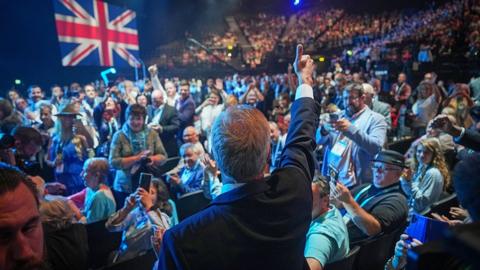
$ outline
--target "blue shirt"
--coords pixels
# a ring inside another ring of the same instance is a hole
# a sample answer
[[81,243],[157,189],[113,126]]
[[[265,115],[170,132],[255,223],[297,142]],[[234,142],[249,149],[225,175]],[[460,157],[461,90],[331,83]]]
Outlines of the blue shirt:
[[313,258],[318,261],[324,268],[326,264],[343,259],[349,254],[349,241],[348,232],[341,215],[337,208],[330,206],[330,210],[313,220],[312,221],[307,236],[304,254],[305,258]]
[[105,186],[97,190],[94,190],[88,187],[86,188],[86,192],[84,208],[83,212],[87,220],[87,223],[94,223],[94,222],[106,219],[116,211],[116,205],[111,189]]
[[[348,130],[342,134],[353,143],[348,149],[350,158],[342,163],[342,167],[337,167],[339,174],[339,181],[345,185],[351,187],[359,183],[364,183],[371,182],[372,176],[370,165],[373,158],[382,148],[386,140],[387,126],[385,119],[383,116],[366,107],[364,111],[355,118],[355,120],[349,119],[352,123]],[[336,140],[341,133],[337,132],[331,132],[325,136],[321,136],[320,127],[317,131],[317,144],[327,145],[328,149],[324,155],[322,169],[322,175],[329,175],[328,166],[330,163],[328,158]],[[351,178],[346,178],[353,166],[357,183],[351,183]]]
[[179,185],[173,187],[173,191],[177,194],[177,197],[187,193],[193,192],[202,189],[202,185],[204,174],[204,167],[199,160],[192,168],[186,167],[182,168],[179,174],[181,182]]

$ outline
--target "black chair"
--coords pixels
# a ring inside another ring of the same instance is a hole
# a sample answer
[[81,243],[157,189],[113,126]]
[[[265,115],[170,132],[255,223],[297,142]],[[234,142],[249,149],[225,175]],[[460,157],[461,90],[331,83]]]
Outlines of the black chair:
[[179,220],[180,221],[198,212],[207,206],[211,202],[204,195],[202,189],[197,191],[193,192],[182,195],[176,202],[177,211]]
[[180,157],[172,157],[167,159],[166,159],[161,166],[158,167],[154,174],[157,176],[161,176],[175,168],[178,164],[180,160]]
[[151,249],[144,254],[136,257],[132,259],[113,264],[107,267],[103,268],[103,270],[128,270],[132,269],[139,270],[151,270],[154,264],[157,259],[153,249]]
[[387,261],[393,254],[394,248],[396,243],[405,229],[406,223],[392,232],[378,236],[372,238],[365,241],[362,246],[361,246],[355,261],[355,270],[383,270],[385,265]]
[[441,199],[435,203],[433,203],[427,216],[434,218],[430,215],[433,213],[436,213],[440,215],[444,215],[449,218],[451,219],[452,218],[449,212],[451,207],[458,207],[459,203],[456,195],[455,193],[450,195],[445,196]]
[[117,249],[120,245],[122,237],[122,232],[110,232],[105,228],[105,224],[106,220],[102,220],[97,222],[86,225],[87,234],[88,238],[89,256],[89,268],[97,268],[106,265],[108,262],[108,258],[111,252]]
[[349,270],[353,269],[354,263],[360,249],[360,246],[353,246],[355,247],[351,248],[349,254],[343,259],[326,265],[324,269],[329,270]]

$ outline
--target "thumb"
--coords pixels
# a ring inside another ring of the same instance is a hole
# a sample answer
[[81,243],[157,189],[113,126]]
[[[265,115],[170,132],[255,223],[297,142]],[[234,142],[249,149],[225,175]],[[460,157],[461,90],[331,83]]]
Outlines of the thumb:
[[303,45],[301,44],[299,44],[297,45],[296,54],[295,62],[298,66],[298,64],[301,60],[303,55]]

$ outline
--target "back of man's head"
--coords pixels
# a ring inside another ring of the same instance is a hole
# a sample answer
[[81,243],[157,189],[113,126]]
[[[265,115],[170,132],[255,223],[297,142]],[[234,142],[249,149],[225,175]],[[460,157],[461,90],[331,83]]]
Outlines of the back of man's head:
[[461,161],[455,166],[453,178],[454,178],[454,185],[460,204],[467,210],[473,221],[480,221],[480,181],[478,181],[478,175],[480,175],[480,153],[475,153],[470,155]]
[[212,151],[215,159],[222,174],[239,182],[244,182],[258,178],[262,176],[269,152],[269,145],[270,141],[269,134],[269,126],[266,118],[260,111],[250,106],[243,105],[231,107],[219,115],[214,123],[212,129]]

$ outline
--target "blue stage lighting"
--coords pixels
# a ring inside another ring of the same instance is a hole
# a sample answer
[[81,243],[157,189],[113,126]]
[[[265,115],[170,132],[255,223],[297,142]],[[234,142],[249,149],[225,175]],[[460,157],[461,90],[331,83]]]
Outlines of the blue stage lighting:
[[298,6],[300,4],[300,0],[294,0],[294,3],[292,3],[296,6]]

